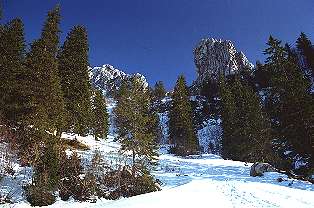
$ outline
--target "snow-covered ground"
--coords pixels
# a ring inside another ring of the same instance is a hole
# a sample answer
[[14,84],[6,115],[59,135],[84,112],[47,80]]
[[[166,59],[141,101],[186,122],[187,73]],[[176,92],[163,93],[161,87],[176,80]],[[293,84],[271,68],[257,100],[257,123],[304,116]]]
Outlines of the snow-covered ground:
[[[99,208],[103,207],[110,208],[149,208],[202,207],[230,207],[235,208],[256,207],[260,208],[269,207],[280,207],[287,208],[291,207],[304,208],[314,208],[314,185],[309,183],[289,179],[285,176],[277,173],[268,173],[262,177],[250,177],[249,174],[251,164],[236,161],[224,160],[220,157],[216,155],[210,154],[199,156],[191,156],[187,158],[178,157],[170,154],[164,154],[166,149],[162,149],[158,165],[152,173],[158,179],[162,182],[162,190],[160,191],[114,201],[99,199],[96,203],[69,201],[61,201],[59,198],[55,204],[48,206],[50,208],[85,208],[89,207],[94,208]],[[75,135],[63,134],[63,138],[75,139],[87,145],[90,149],[86,151],[78,151],[84,160],[90,161],[92,156],[95,151],[99,151],[107,160],[119,162],[118,150],[120,146],[115,140],[115,135],[112,121],[111,120],[110,134],[106,140],[96,141],[92,136],[82,137]],[[31,206],[23,199],[20,183],[24,182],[25,179],[17,177],[28,176],[31,170],[21,168],[17,166],[15,175],[11,177],[6,178],[0,188],[9,190],[13,187],[17,187],[17,193],[15,195],[17,203],[0,205],[1,208],[26,208]],[[111,102],[108,106],[108,110],[111,115],[115,104]],[[276,181],[280,177],[284,178],[283,182]]]
[[[164,153],[160,158],[159,164],[153,172],[156,178],[162,181],[162,191],[137,196],[113,201],[101,199],[95,203],[67,201],[67,202],[58,200],[55,204],[48,207],[52,208],[63,207],[63,208],[72,207],[80,208],[87,207],[101,208],[99,207],[116,208],[124,207],[131,208],[164,207],[189,207],[193,206],[204,207],[208,207],[212,206],[219,207],[290,207],[314,207],[314,185],[307,183],[290,179],[283,182],[277,182],[278,177],[287,178],[277,173],[269,173],[262,177],[258,177],[254,178],[249,176],[250,164],[246,164],[242,162],[224,160],[218,156],[210,154],[185,158],[178,157]],[[109,156],[115,153],[119,145],[110,138],[105,141],[95,141],[90,137],[77,137],[77,139],[82,141],[92,148],[84,154],[86,158],[89,154],[88,153],[97,149]],[[26,202],[22,201],[12,205],[0,205],[0,207],[13,207],[17,208],[30,207]]]

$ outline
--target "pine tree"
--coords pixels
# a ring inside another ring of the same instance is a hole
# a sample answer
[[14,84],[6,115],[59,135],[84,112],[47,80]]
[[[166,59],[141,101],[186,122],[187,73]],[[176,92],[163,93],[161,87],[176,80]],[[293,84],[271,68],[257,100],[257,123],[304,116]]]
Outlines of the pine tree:
[[6,25],[1,26],[0,60],[0,105],[0,109],[1,113],[6,121],[10,126],[16,126],[23,121],[29,112],[30,106],[30,101],[27,96],[28,92],[27,91],[29,84],[27,81],[29,78],[29,74],[24,67],[25,49],[24,30],[22,21],[19,19],[15,19],[11,21]]
[[149,86],[150,91],[153,109],[154,112],[159,113],[164,111],[165,110],[165,106],[163,105],[162,100],[166,95],[166,91],[165,89],[162,81],[158,81],[157,83],[156,81],[154,88],[150,88]]
[[241,160],[249,161],[253,162],[256,161],[260,161],[273,162],[274,156],[272,151],[271,140],[271,133],[269,124],[268,120],[262,111],[262,110],[259,98],[249,85],[246,82],[241,84],[240,79],[236,78],[233,90],[234,97],[236,97],[237,114],[238,122],[237,129],[238,127],[238,137],[240,140],[238,148],[236,149],[240,150],[239,156]]
[[262,111],[261,105],[258,97],[246,80],[242,81],[239,79],[239,75],[236,75],[235,80],[230,82],[231,86],[226,85],[224,78],[221,78],[220,83],[220,93],[222,105],[222,113],[221,111],[223,128],[223,153],[224,157],[236,160],[249,161],[253,162],[258,161],[277,162],[277,159],[273,152],[271,142],[271,133],[268,120]]
[[165,97],[166,93],[166,91],[164,85],[162,81],[157,81],[159,82],[156,82],[153,90],[153,94],[154,100],[159,100],[159,101]]
[[314,48],[311,42],[308,38],[305,33],[302,32],[296,42],[297,48],[300,53],[302,56],[302,62],[301,64],[304,69],[310,71],[312,75],[313,78],[314,76]]
[[[297,63],[296,57],[281,45],[277,39],[276,44],[270,44],[270,41],[268,42],[269,48],[264,51],[268,58],[267,66],[271,72],[271,82],[270,95],[268,99],[269,104],[268,106],[270,115],[273,121],[273,126],[275,129],[277,140],[283,143],[298,154],[304,158],[309,158],[309,168],[313,167],[314,139],[313,141],[314,130],[313,126],[314,118],[313,100],[308,90],[310,83],[304,76],[300,68]],[[277,54],[286,54],[283,56]]]
[[199,150],[198,142],[193,124],[193,116],[191,104],[189,99],[189,95],[184,76],[182,74],[178,79],[172,95],[172,105],[169,116],[169,123],[170,139],[171,143],[175,146],[173,150],[175,154],[184,155],[194,154]]
[[109,117],[106,107],[106,103],[105,99],[99,90],[95,90],[93,101],[93,117],[94,115],[93,123],[93,131],[95,138],[95,139],[102,138],[106,138],[108,132],[109,124],[109,120],[108,122]]
[[44,131],[48,130],[56,135],[61,133],[63,122],[64,106],[62,93],[60,85],[60,79],[58,75],[58,68],[56,56],[59,40],[59,33],[60,11],[58,6],[48,13],[47,19],[44,25],[40,39],[33,42],[31,46],[31,51],[27,54],[26,61],[26,65],[28,69],[32,74],[32,83],[31,85],[33,110],[33,125]]
[[224,158],[233,158],[233,153],[235,153],[236,152],[233,143],[234,143],[236,138],[235,133],[236,128],[237,128],[236,124],[238,123],[237,121],[236,106],[234,94],[231,91],[230,87],[227,86],[224,75],[223,77],[222,75],[219,80],[220,80],[219,85],[219,93],[221,100],[221,108],[222,126],[223,132],[222,149],[222,153]]
[[135,77],[129,82],[124,82],[120,88],[117,98],[117,106],[114,111],[116,119],[115,123],[117,127],[118,139],[121,143],[122,147],[121,152],[128,151],[132,152],[132,167],[133,177],[137,172],[147,168],[145,164],[154,164],[156,161],[157,152],[156,140],[156,132],[151,129],[154,124],[152,123],[156,121],[150,112],[151,105],[148,90],[144,86],[141,80]]
[[32,43],[30,52],[26,56],[25,66],[31,74],[29,96],[31,99],[31,116],[28,122],[33,127],[24,129],[31,137],[26,137],[29,141],[23,144],[29,148],[37,146],[39,147],[39,159],[34,164],[34,168],[35,172],[34,177],[34,181],[39,181],[36,185],[41,187],[44,186],[47,190],[52,191],[56,187],[58,178],[58,166],[59,162],[58,155],[58,148],[60,141],[61,132],[63,128],[64,108],[63,95],[61,90],[60,79],[58,75],[58,65],[56,56],[58,48],[59,37],[60,9],[58,6],[48,12],[47,18],[44,24],[40,38]]
[[67,37],[58,55],[59,65],[59,75],[61,79],[62,91],[63,91],[65,104],[67,115],[66,124],[67,122],[67,130],[71,130],[76,133],[84,135],[88,132],[89,127],[91,127],[91,119],[92,115],[90,98],[91,96],[91,86],[89,78],[88,69],[88,44],[87,33],[86,29],[82,26],[75,26],[70,32]]

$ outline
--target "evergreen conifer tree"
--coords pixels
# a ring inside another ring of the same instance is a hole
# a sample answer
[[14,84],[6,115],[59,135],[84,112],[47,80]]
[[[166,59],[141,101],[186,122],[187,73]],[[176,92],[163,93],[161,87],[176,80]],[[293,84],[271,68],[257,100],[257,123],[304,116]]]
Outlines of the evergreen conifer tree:
[[272,151],[271,142],[271,134],[270,127],[268,123],[268,120],[262,111],[262,110],[259,98],[249,85],[246,83],[241,83],[239,79],[240,78],[236,78],[233,88],[233,92],[235,99],[236,103],[236,107],[237,117],[238,121],[236,126],[238,131],[237,138],[239,141],[237,149],[239,151],[238,158],[242,160],[254,162],[255,161],[261,161],[272,162],[272,160],[274,155]]
[[222,126],[223,132],[222,149],[222,153],[224,158],[233,158],[233,153],[235,153],[236,152],[234,143],[236,138],[235,131],[237,127],[236,128],[237,120],[237,112],[234,94],[231,91],[230,87],[227,86],[226,81],[224,76],[220,76],[219,88],[219,92],[221,100],[221,108]]
[[[268,108],[273,121],[273,125],[276,131],[276,137],[280,142],[284,143],[297,154],[298,154],[304,158],[310,158],[309,161],[308,168],[314,167],[313,166],[314,140],[313,139],[314,132],[313,123],[314,115],[313,100],[308,90],[310,83],[304,76],[300,68],[297,63],[296,57],[283,47],[278,40],[273,45],[270,38],[268,43],[269,47],[265,51],[265,53],[268,57],[266,67],[268,67],[271,72],[271,82],[270,95],[268,99]],[[283,56],[280,54],[286,54]]]
[[222,113],[221,111],[223,128],[223,153],[224,157],[236,160],[249,161],[253,162],[258,161],[262,161],[273,162],[276,158],[272,150],[271,139],[271,132],[268,120],[262,111],[261,105],[258,97],[251,87],[244,81],[242,83],[237,74],[232,84],[229,88],[225,83],[224,77],[220,79],[220,93],[222,100]]
[[153,94],[154,94],[153,96],[155,100],[159,100],[159,101],[164,98],[166,94],[166,89],[165,91],[164,85],[162,81],[157,81],[159,82],[156,82],[154,87]]
[[162,81],[159,81],[155,83],[155,85],[153,89],[150,89],[151,95],[151,99],[153,103],[153,111],[157,112],[155,113],[161,112],[165,110],[164,106],[162,105],[162,101],[161,101],[166,95],[166,91],[165,89]]
[[0,50],[0,96],[0,110],[4,120],[11,126],[15,126],[23,121],[29,112],[30,105],[30,101],[28,98],[28,94],[27,90],[29,85],[30,84],[26,82],[29,78],[29,72],[25,69],[24,65],[25,51],[25,45],[23,24],[20,19],[14,19],[7,24],[1,27],[1,31],[0,39],[1,37]]
[[106,103],[105,99],[99,90],[95,90],[93,101],[93,117],[94,115],[93,124],[93,131],[95,138],[95,139],[102,138],[106,138],[108,132],[109,126],[109,120],[108,122],[109,117],[106,107]]
[[147,88],[145,88],[141,80],[134,77],[128,82],[124,82],[120,88],[117,98],[117,106],[114,111],[116,118],[115,123],[117,127],[118,139],[121,143],[122,147],[121,151],[128,151],[132,152],[132,168],[133,176],[139,171],[146,169],[146,164],[154,164],[156,161],[157,151],[156,153],[157,147],[155,142],[157,136],[155,131],[151,128],[156,121],[150,112],[151,105],[149,93]]
[[35,145],[41,148],[38,150],[40,158],[34,165],[35,174],[34,175],[34,181],[40,181],[35,185],[52,190],[56,187],[58,178],[58,166],[59,162],[58,157],[58,146],[60,142],[60,138],[63,127],[64,109],[63,95],[61,88],[60,79],[58,73],[58,65],[56,56],[58,48],[59,38],[60,9],[58,6],[48,12],[47,18],[44,24],[40,38],[32,43],[30,52],[26,56],[25,64],[29,72],[31,72],[31,77],[30,92],[32,112],[31,113],[31,118],[29,121],[32,128],[27,130],[31,131],[32,137],[28,138],[30,140],[28,145],[31,149]]
[[33,124],[36,128],[44,131],[47,130],[56,135],[60,135],[62,130],[63,122],[64,108],[63,97],[60,84],[60,79],[58,75],[58,68],[56,56],[59,40],[59,33],[60,11],[58,6],[48,13],[46,22],[45,22],[40,39],[33,42],[31,46],[31,51],[27,54],[26,61],[26,65],[28,69],[32,74],[32,84],[31,84],[33,112]]
[[302,32],[296,42],[297,48],[298,50],[302,56],[302,67],[306,68],[305,69],[305,70],[309,70],[311,73],[313,77],[314,75],[314,48],[311,42],[304,32]]
[[91,110],[91,86],[89,78],[88,65],[88,44],[87,33],[86,29],[82,26],[75,26],[69,33],[58,55],[59,65],[59,75],[61,79],[62,90],[64,95],[65,106],[67,114],[67,118],[66,120],[67,126],[67,130],[71,130],[77,133],[82,135],[86,134],[91,126],[92,111]]
[[173,150],[175,154],[184,155],[194,154],[199,150],[198,142],[193,124],[193,118],[192,107],[189,99],[189,95],[184,76],[182,74],[178,79],[172,95],[172,106],[170,110],[169,119],[169,123],[170,139],[171,143],[175,146]]

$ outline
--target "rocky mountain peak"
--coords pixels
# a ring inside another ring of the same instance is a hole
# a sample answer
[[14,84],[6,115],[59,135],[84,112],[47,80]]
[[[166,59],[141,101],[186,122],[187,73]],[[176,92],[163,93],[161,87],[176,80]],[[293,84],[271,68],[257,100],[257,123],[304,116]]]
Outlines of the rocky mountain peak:
[[197,83],[203,83],[204,80],[210,79],[217,80],[220,74],[225,76],[237,73],[246,68],[252,69],[254,65],[250,63],[246,57],[243,52],[237,50],[233,43],[229,40],[224,40],[211,38],[207,38],[200,41],[194,50],[194,60],[197,70],[198,76]]
[[146,79],[143,75],[139,73],[133,74],[128,74],[121,70],[114,67],[114,66],[107,64],[105,64],[100,67],[96,67],[90,68],[90,70],[91,74],[90,74],[92,85],[96,88],[100,90],[106,95],[110,97],[111,96],[119,89],[123,81],[127,81],[135,77],[139,79],[143,84],[145,88],[148,87],[148,83]]

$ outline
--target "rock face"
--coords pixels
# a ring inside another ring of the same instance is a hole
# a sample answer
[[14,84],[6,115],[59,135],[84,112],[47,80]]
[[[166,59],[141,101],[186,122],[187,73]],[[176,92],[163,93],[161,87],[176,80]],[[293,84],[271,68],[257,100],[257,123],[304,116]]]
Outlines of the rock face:
[[194,61],[197,69],[198,77],[196,81],[199,85],[208,79],[217,80],[220,74],[225,76],[237,73],[246,68],[251,69],[253,68],[253,66],[242,52],[237,50],[232,42],[228,40],[217,40],[212,38],[210,39],[205,39],[201,40],[197,47],[194,50]]
[[148,84],[145,77],[142,75],[138,73],[130,75],[120,70],[115,68],[111,65],[107,64],[104,65],[100,67],[98,67],[90,68],[90,74],[92,85],[96,88],[102,91],[106,96],[111,97],[120,87],[123,81],[127,81],[135,77],[141,80],[146,89],[147,86],[148,88]]
[[259,176],[264,176],[262,175],[266,172],[276,172],[276,168],[275,168],[269,164],[267,163],[255,162],[257,163],[254,163],[251,167],[250,172],[250,176],[254,177]]

